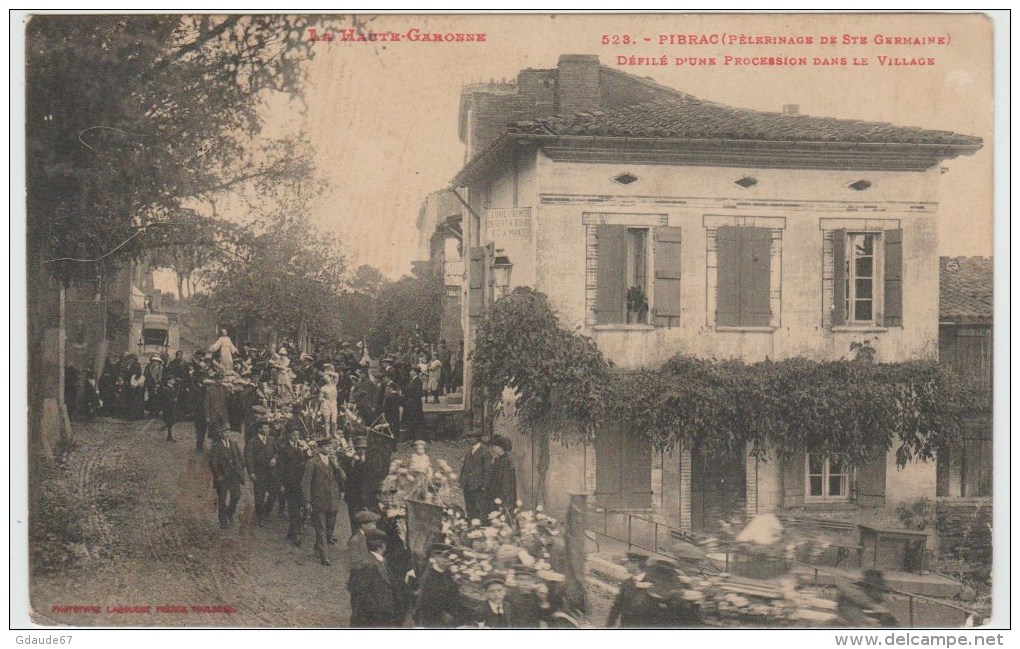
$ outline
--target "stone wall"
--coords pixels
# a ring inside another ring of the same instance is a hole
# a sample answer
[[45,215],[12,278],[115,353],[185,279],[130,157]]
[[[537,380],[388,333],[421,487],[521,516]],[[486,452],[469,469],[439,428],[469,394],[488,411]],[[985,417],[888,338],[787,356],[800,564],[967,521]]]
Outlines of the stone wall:
[[992,502],[990,498],[940,498],[937,504],[936,515],[936,533],[938,537],[938,562],[943,569],[955,572],[979,573],[984,578],[992,563]]

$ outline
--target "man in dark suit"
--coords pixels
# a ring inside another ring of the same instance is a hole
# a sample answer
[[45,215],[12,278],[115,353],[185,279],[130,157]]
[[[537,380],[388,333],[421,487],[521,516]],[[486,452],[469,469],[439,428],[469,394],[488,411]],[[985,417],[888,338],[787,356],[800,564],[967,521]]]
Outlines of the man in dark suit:
[[300,547],[302,541],[303,527],[303,510],[306,502],[303,495],[302,484],[308,452],[300,446],[300,427],[292,426],[288,432],[288,440],[276,446],[275,466],[278,480],[282,483],[287,504],[289,521],[287,536],[288,540],[296,546]]
[[204,381],[205,389],[203,408],[207,423],[207,430],[212,433],[214,443],[217,432],[225,429],[230,430],[230,421],[228,409],[229,391],[227,387],[218,381],[207,379]]
[[370,531],[377,529],[376,524],[382,518],[379,514],[366,510],[355,512],[353,517],[354,525],[354,530],[348,542],[348,553],[350,566],[355,567],[364,563],[372,561],[367,545],[367,536]]
[[414,440],[419,439],[431,440],[427,430],[423,430],[424,419],[423,402],[423,386],[419,368],[412,365],[408,370],[411,377],[405,393],[403,418],[405,434],[398,436],[402,441],[408,439]]
[[621,628],[631,628],[632,611],[638,595],[638,588],[637,583],[643,579],[646,563],[649,556],[636,552],[627,552],[625,564],[630,576],[621,583],[618,594],[610,610],[605,626],[609,628],[615,627],[618,620]]
[[217,502],[219,523],[221,528],[226,528],[232,526],[234,522],[234,515],[241,492],[241,487],[245,482],[245,466],[241,451],[236,441],[231,438],[229,427],[223,426],[219,432],[218,438],[211,448],[209,463],[213,478],[213,485],[217,492]]
[[413,618],[416,626],[427,628],[455,628],[469,617],[463,604],[459,589],[449,570],[451,560],[449,556],[455,552],[452,547],[444,544],[434,544],[429,551],[429,566],[419,580],[420,588]]
[[517,606],[506,599],[507,591],[503,577],[491,577],[484,582],[486,602],[482,607],[476,621],[485,627],[494,629],[520,627],[524,626]]
[[302,484],[302,491],[305,502],[310,506],[315,536],[315,550],[323,565],[330,566],[331,562],[327,554],[327,546],[337,543],[334,535],[337,512],[340,506],[341,496],[344,488],[345,476],[335,457],[321,450],[306,463]]
[[247,472],[253,483],[256,516],[260,527],[264,527],[269,517],[272,504],[271,495],[276,488],[276,482],[271,463],[276,453],[275,442],[270,435],[270,425],[265,422],[258,424],[257,433],[245,441],[244,456]]
[[441,363],[441,372],[439,384],[439,390],[440,394],[445,394],[452,391],[452,352],[448,347],[445,339],[440,340],[437,356]]
[[370,479],[370,473],[367,460],[368,440],[363,436],[354,437],[353,444],[355,451],[355,456],[344,460],[344,467],[347,477],[346,491],[344,497],[346,502],[352,531],[357,529],[356,514],[371,503],[368,498],[368,483]]
[[492,439],[493,460],[488,479],[484,514],[486,515],[492,511],[500,511],[505,510],[513,512],[516,506],[517,492],[516,471],[509,454],[512,449],[512,442],[507,438],[500,435],[494,435]]
[[398,593],[403,584],[398,577],[390,573],[385,560],[386,534],[379,530],[371,530],[367,533],[366,540],[371,560],[353,568],[349,576],[348,589],[350,594],[352,611],[350,624],[352,628],[391,628],[401,625],[402,612],[399,607]]
[[481,440],[481,431],[473,431],[468,435],[474,438],[474,442],[463,461],[459,478],[464,494],[466,511],[468,519],[480,519],[488,513],[482,511],[486,505],[485,498],[489,474],[492,463],[492,453],[489,447]]

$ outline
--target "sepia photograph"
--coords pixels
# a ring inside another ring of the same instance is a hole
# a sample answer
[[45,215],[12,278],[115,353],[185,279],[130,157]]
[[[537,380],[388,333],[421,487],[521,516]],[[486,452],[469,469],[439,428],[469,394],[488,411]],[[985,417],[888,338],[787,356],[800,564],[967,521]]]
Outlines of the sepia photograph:
[[995,306],[995,231],[993,89],[999,29],[980,13],[509,14],[23,13],[10,19],[23,44],[22,85],[11,99],[24,105],[23,150],[10,149],[24,182],[24,200],[12,198],[13,246],[23,246],[25,344],[25,382],[27,429],[12,424],[11,495],[28,513],[10,529],[25,548],[26,593],[11,613],[34,628],[828,630],[841,645],[841,630],[874,631],[881,644],[919,644],[909,630],[983,631],[1008,625],[1008,517],[1008,427],[993,427],[993,325]]

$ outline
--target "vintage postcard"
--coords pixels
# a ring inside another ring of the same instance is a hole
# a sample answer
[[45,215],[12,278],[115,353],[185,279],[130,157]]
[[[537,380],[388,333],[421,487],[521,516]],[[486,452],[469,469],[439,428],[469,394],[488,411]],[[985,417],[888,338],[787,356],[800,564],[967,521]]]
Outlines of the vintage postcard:
[[20,30],[24,47],[24,245],[27,282],[27,434],[23,437],[27,510],[27,618],[40,627],[827,629],[869,629],[910,644],[909,630],[940,628],[983,633],[1008,619],[993,562],[1009,545],[993,544],[993,458],[993,355],[993,75],[997,32],[983,14],[262,15],[264,14],[27,14]]

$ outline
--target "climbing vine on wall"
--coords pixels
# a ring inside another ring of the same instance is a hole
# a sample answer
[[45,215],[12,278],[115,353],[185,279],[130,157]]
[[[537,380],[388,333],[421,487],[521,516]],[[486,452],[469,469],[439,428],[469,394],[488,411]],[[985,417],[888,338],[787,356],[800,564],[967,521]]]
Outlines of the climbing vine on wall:
[[751,364],[677,356],[660,369],[616,376],[612,384],[609,412],[647,435],[658,448],[664,449],[682,445],[721,455],[745,445],[754,456],[778,455],[785,458],[804,451],[846,454],[852,463],[860,463],[895,446],[897,463],[902,466],[914,459],[931,460],[941,444],[955,444],[975,402],[968,387],[959,383],[933,362],[917,361],[889,364],[872,364],[848,361],[821,362],[800,358]]
[[588,435],[597,434],[598,423],[613,420],[648,438],[657,448],[698,447],[702,452],[722,456],[746,447],[755,457],[788,457],[805,452],[845,453],[852,463],[861,463],[894,447],[900,466],[914,459],[930,460],[941,445],[955,445],[962,436],[963,422],[979,402],[970,387],[952,378],[934,362],[920,361],[886,364],[852,361],[821,362],[800,358],[755,363],[676,356],[658,369],[633,372],[612,371],[592,340],[562,328],[544,293],[521,287],[493,304],[480,324],[472,359],[475,381],[484,386],[494,403],[505,385],[518,391],[517,412],[523,422],[533,426],[562,416],[580,423]]

